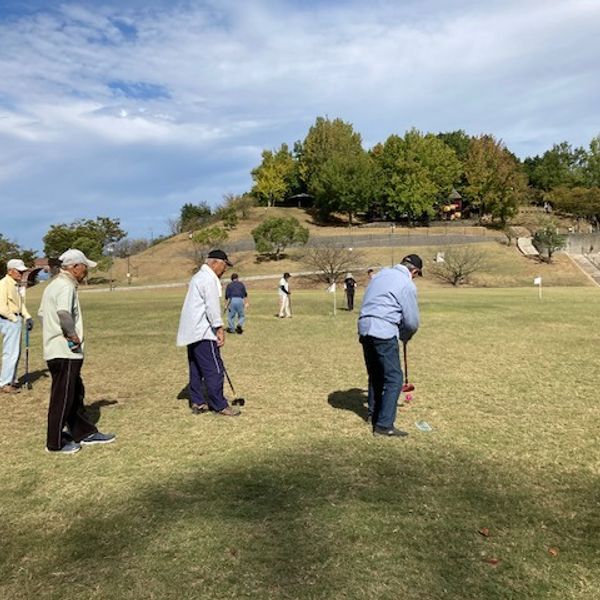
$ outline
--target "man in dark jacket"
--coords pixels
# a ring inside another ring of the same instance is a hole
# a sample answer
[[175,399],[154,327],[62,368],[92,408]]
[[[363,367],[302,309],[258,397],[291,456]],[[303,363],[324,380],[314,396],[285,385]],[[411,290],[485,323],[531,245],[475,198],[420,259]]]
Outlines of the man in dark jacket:
[[[247,298],[248,296],[245,285],[240,281],[237,273],[231,274],[231,282],[226,286],[225,298],[227,302],[228,316],[228,326],[227,333],[235,333],[242,334],[245,321],[245,310],[249,305]],[[237,326],[235,326],[235,319],[237,316]]]

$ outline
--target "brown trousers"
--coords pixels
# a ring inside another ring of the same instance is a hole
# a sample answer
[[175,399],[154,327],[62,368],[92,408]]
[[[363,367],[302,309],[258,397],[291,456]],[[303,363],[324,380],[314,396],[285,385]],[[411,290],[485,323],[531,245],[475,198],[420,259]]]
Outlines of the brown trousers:
[[85,391],[80,374],[83,360],[58,358],[47,361],[48,367],[52,377],[50,400],[48,412],[47,447],[50,450],[60,450],[64,443],[63,436],[63,430],[66,424],[72,438],[76,442],[97,431],[96,427],[85,418],[84,411],[84,406],[83,402]]

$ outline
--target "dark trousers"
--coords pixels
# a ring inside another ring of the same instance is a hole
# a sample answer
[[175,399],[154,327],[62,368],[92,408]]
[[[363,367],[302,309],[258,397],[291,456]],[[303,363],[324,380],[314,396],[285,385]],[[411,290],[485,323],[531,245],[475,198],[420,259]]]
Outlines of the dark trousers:
[[368,409],[374,426],[389,428],[394,426],[397,410],[397,405],[403,383],[403,375],[400,364],[398,338],[384,339],[367,336],[361,336],[360,341],[363,347],[364,360],[367,369],[369,385],[368,398]]
[[227,407],[228,403],[223,394],[224,376],[224,367],[216,341],[208,340],[201,340],[187,346],[189,369],[189,385],[191,404],[196,405],[207,404],[213,411],[220,411]]
[[46,361],[52,378],[48,415],[47,446],[48,450],[60,450],[63,444],[62,432],[66,424],[72,438],[76,442],[93,433],[97,432],[97,428],[85,418],[83,401],[85,393],[83,383],[80,375],[83,360],[57,358]]
[[346,289],[347,303],[347,307],[349,311],[352,311],[354,307],[354,296],[355,290],[353,289],[348,289],[347,291]]

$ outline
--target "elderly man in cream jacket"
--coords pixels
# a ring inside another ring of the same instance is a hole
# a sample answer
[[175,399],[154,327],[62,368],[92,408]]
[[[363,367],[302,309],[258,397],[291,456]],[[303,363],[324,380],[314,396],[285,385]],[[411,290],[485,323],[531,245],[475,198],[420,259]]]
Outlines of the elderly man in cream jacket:
[[223,250],[211,250],[208,255],[206,262],[191,279],[182,309],[177,337],[177,346],[187,346],[189,373],[189,388],[191,400],[191,409],[194,414],[204,414],[211,411],[223,416],[237,416],[241,413],[229,405],[223,393],[224,377],[224,368],[220,353],[220,349],[225,340],[220,301],[222,290],[220,279],[227,269],[232,264]]
[[0,393],[19,393],[17,382],[17,367],[20,354],[22,325],[24,320],[28,330],[33,329],[33,320],[26,307],[21,293],[18,288],[24,273],[28,270],[21,259],[12,259],[7,262],[7,275],[0,280],[0,334],[3,338],[2,365],[0,372]]

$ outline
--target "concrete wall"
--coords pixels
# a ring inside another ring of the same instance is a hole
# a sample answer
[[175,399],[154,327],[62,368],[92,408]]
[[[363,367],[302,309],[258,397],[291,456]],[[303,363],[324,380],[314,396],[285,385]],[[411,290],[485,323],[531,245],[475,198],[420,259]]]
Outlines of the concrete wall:
[[600,252],[600,232],[594,233],[578,234],[576,233],[568,234],[565,250],[573,254],[595,254]]

